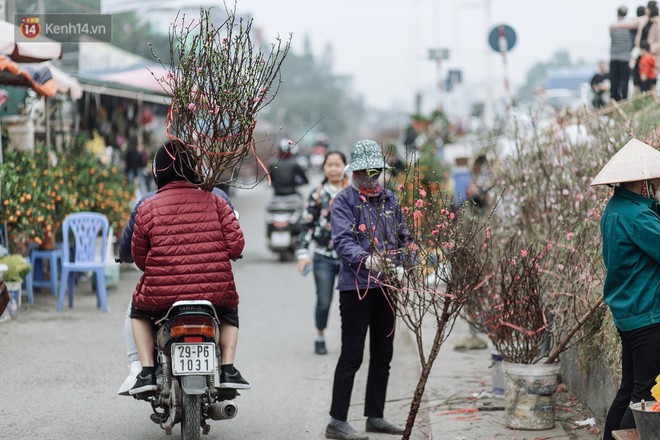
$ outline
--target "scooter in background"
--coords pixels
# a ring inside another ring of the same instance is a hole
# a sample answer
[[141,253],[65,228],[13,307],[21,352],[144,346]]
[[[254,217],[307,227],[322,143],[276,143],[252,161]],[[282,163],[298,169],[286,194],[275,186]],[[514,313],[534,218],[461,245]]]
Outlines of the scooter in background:
[[301,233],[302,229],[301,223],[303,211],[303,204],[300,195],[296,194],[282,196],[274,196],[267,208],[265,217],[266,221],[268,246],[271,251],[278,254],[280,261],[290,261],[294,259],[299,234]]

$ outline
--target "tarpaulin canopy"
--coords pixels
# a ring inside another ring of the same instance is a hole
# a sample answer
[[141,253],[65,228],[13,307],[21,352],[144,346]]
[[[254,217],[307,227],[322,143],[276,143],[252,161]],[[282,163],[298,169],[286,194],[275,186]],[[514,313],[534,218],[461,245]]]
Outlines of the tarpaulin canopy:
[[62,54],[62,44],[42,36],[38,36],[33,41],[20,42],[16,42],[15,36],[18,26],[0,19],[0,54],[8,56],[14,61],[19,63],[48,61],[61,58]]
[[26,64],[19,65],[3,55],[0,55],[0,84],[26,87],[31,88],[37,92],[40,96],[52,96],[56,93],[68,95],[74,100],[79,99],[82,95],[83,90],[77,80],[54,66],[49,62]]
[[171,97],[165,92],[156,78],[160,79],[166,76],[168,71],[160,65],[150,63],[148,64],[137,64],[124,69],[108,69],[100,71],[80,72],[78,79],[82,85],[83,90],[91,92],[167,105]]
[[33,89],[39,96],[54,96],[57,92],[57,85],[50,70],[46,66],[35,69],[22,67],[3,55],[0,55],[0,84],[27,87]]

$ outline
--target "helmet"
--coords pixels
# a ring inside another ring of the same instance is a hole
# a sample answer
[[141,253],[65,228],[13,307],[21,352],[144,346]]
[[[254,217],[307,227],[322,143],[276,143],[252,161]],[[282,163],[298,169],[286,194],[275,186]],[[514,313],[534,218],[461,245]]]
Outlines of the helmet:
[[278,147],[279,151],[283,153],[287,153],[292,152],[294,145],[293,141],[288,139],[281,139]]

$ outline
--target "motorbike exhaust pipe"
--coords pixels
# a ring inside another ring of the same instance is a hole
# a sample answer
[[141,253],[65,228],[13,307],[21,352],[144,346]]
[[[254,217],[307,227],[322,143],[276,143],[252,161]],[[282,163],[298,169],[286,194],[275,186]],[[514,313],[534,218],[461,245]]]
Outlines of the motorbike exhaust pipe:
[[208,412],[208,416],[213,420],[220,420],[231,419],[235,417],[238,411],[238,407],[233,401],[229,400],[222,401],[216,402],[209,407]]

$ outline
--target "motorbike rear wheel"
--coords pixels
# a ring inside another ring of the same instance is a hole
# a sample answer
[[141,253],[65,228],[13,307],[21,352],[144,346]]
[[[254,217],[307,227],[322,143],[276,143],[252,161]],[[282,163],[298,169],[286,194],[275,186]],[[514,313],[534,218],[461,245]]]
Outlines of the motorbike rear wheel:
[[201,434],[201,405],[202,395],[189,395],[184,391],[182,391],[182,405],[181,428],[181,432],[182,440],[200,440]]

